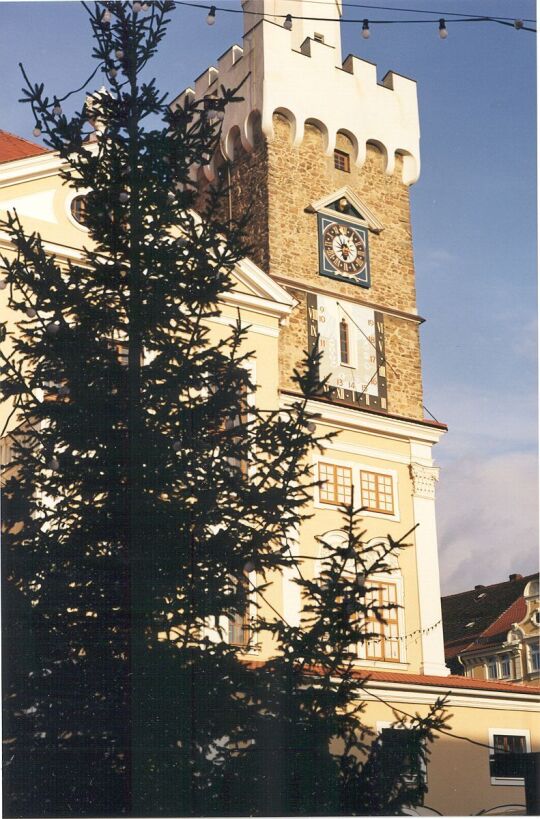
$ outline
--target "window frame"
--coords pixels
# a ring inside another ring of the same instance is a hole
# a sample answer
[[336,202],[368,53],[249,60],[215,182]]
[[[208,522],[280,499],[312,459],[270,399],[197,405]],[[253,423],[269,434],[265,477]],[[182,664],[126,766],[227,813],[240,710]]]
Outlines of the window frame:
[[66,197],[65,206],[66,214],[70,223],[79,230],[89,233],[88,227],[83,223],[78,221],[73,215],[72,210],[72,205],[75,199],[82,197],[86,197],[90,191],[90,189],[86,189],[82,190],[73,191],[71,196]]
[[[530,735],[530,731],[526,729],[500,728],[489,728],[489,746],[494,749],[495,736],[520,736],[525,738],[525,752],[531,752]],[[493,754],[490,750],[489,754],[488,763],[490,767],[490,784],[498,786],[524,786],[524,777],[497,777],[491,776],[491,762],[490,758]]]
[[[540,671],[540,644],[536,638],[527,644],[527,663],[528,667],[527,669],[528,673],[534,673]],[[534,668],[533,661],[533,657],[535,653],[537,657],[537,664]],[[533,650],[536,649],[536,652]]]
[[[392,491],[393,513],[371,511],[365,508],[362,512],[362,517],[369,518],[373,517],[389,521],[400,522],[399,493],[398,489],[399,481],[398,469],[388,469],[377,466],[373,467],[362,461],[352,461],[346,458],[339,457],[340,450],[330,445],[325,449],[324,454],[317,454],[312,456],[312,464],[314,481],[319,479],[319,463],[348,467],[352,470],[353,503],[358,509],[361,505],[360,472],[366,471],[390,477],[392,481]],[[321,499],[320,486],[315,486],[314,491],[314,499],[313,504],[316,509],[339,509],[341,504]]]
[[[319,483],[318,487],[318,494],[319,502],[325,506],[339,507],[348,503],[354,502],[354,489],[353,470],[350,465],[337,462],[327,461],[322,459],[317,461],[317,479]],[[337,497],[339,484],[337,478],[337,469],[345,469],[349,471],[350,475],[350,497],[349,501],[340,501]],[[334,476],[333,484],[335,488],[333,500],[323,499],[322,492],[325,482],[321,478],[321,466],[328,467],[332,467]]]
[[[415,729],[406,726],[396,725],[388,721],[376,721],[376,729],[377,735],[381,735],[383,731],[388,729],[395,730],[414,731]],[[420,775],[422,778],[422,783],[424,786],[428,786],[427,767],[425,758],[421,759],[420,771]],[[425,746],[425,739],[423,743]],[[413,786],[416,786],[413,782]]]
[[[394,601],[390,600],[390,595],[388,595],[388,602],[395,602],[395,607],[386,611],[383,615],[386,623],[381,623],[375,616],[364,618],[362,625],[369,631],[375,631],[374,627],[370,628],[371,624],[376,624],[382,629],[380,633],[380,641],[375,638],[367,639],[362,642],[366,661],[373,663],[398,663],[402,660],[400,647],[402,634],[401,634],[399,613],[400,609],[398,584],[396,580],[382,579],[367,579],[366,586],[369,592],[378,588],[378,596],[377,607],[383,606],[385,602],[382,596],[383,588],[393,588]],[[373,642],[381,642],[381,656],[369,656],[369,645]],[[394,640],[397,651],[397,658],[386,655],[385,646]],[[383,630],[390,626],[396,626],[396,638],[387,637]]]
[[[335,148],[333,153],[333,157],[334,169],[342,172],[350,174],[351,170],[350,154],[347,152],[337,148]],[[339,162],[343,162],[343,167],[340,166]]]
[[[360,468],[359,480],[360,502],[361,507],[366,511],[386,516],[391,517],[395,514],[394,505],[395,500],[394,481],[392,475],[382,472],[374,471]],[[389,479],[391,483],[391,490],[390,495],[392,503],[392,510],[382,509],[379,505],[375,507],[371,507],[364,504],[363,495],[363,475],[369,475],[374,477],[376,504],[380,504],[380,495],[388,495],[388,493],[380,492],[379,487],[379,479]]]
[[[356,345],[351,342],[350,321],[343,316],[339,321],[339,336],[337,345],[339,358],[339,365],[345,367],[356,369],[355,353]],[[344,360],[342,353],[343,351],[343,345],[342,326],[344,326],[346,330],[345,337],[347,352],[347,360]]]

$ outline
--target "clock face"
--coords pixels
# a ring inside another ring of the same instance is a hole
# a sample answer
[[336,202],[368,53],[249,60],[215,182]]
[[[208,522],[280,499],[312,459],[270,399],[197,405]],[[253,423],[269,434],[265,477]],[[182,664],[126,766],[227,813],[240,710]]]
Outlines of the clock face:
[[367,230],[361,226],[353,225],[343,220],[319,214],[320,269],[320,274],[366,287],[370,286]]
[[319,294],[307,293],[308,326],[308,341],[311,350],[317,344],[321,356],[319,364],[319,378],[326,379],[325,390],[334,402],[387,411],[387,396],[386,365],[384,347],[384,321],[382,313],[354,303]]
[[327,226],[323,235],[324,254],[328,262],[343,274],[354,279],[365,266],[366,260],[366,247],[363,237],[351,227],[334,222]]

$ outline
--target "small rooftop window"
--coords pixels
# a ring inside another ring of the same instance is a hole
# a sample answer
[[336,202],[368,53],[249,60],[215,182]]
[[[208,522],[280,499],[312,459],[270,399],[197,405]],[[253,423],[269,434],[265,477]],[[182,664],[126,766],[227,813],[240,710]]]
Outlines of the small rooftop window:
[[314,33],[314,40],[318,42],[324,43],[324,35],[323,35],[320,33]]
[[475,621],[471,621],[465,625],[465,628],[469,629],[473,627],[475,625]]

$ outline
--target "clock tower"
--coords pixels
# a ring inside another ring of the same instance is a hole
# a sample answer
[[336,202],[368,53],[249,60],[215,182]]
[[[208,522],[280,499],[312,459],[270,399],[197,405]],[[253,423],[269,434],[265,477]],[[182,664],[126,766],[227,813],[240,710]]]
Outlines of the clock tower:
[[[296,306],[279,337],[279,381],[281,401],[285,404],[294,394],[293,372],[304,350],[317,345],[321,352],[320,375],[327,379],[327,392],[315,409],[347,437],[347,430],[357,429],[358,435],[333,462],[324,463],[319,475],[342,475],[334,469],[350,470],[350,483],[373,488],[373,533],[393,521],[399,535],[406,520],[419,525],[415,535],[414,556],[406,559],[405,595],[417,602],[417,610],[409,609],[408,621],[421,637],[421,649],[412,648],[402,666],[426,673],[445,674],[438,580],[438,563],[433,490],[436,473],[430,449],[444,431],[443,425],[424,419],[419,336],[409,202],[409,188],[418,178],[420,166],[418,106],[415,81],[389,71],[379,83],[374,64],[350,55],[342,59],[340,34],[341,0],[333,0],[323,6],[313,0],[242,0],[244,23],[243,46],[232,46],[171,104],[193,97],[218,97],[220,86],[241,87],[242,102],[230,105],[225,112],[220,150],[209,165],[194,170],[204,185],[224,173],[230,190],[228,208],[233,217],[250,211],[250,259],[294,297]],[[322,509],[328,501],[321,494],[315,500]],[[368,508],[361,487],[358,505]],[[288,14],[292,14],[292,28],[283,25]]]

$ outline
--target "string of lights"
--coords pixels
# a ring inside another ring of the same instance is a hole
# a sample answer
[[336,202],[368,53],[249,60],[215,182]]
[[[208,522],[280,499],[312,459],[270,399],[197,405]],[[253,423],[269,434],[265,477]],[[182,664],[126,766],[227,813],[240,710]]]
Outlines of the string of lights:
[[[495,23],[511,27],[517,30],[536,32],[535,28],[524,24],[535,20],[503,17],[472,15],[452,16],[457,13],[450,13],[443,16],[437,16],[445,13],[427,10],[407,9],[396,7],[383,7],[355,4],[357,8],[381,10],[402,11],[409,13],[438,15],[434,18],[414,19],[379,19],[357,18],[342,18],[340,22],[344,24],[362,24],[362,37],[367,40],[370,36],[370,25],[428,24],[438,24],[439,37],[446,40],[448,33],[446,22],[446,17],[452,17],[451,23]],[[260,17],[261,12],[238,8],[232,8],[214,5],[208,5],[187,0],[176,0],[176,5],[198,8],[208,10],[207,23],[211,25],[215,24],[217,12],[254,15]],[[332,22],[334,18],[287,13],[289,14],[275,16],[283,20],[283,27],[288,30],[292,30],[293,21]]]
[[[347,2],[341,2],[342,7],[369,9],[371,10],[394,11],[409,13],[423,14],[427,13],[447,17],[462,17],[464,13],[456,12],[435,10],[417,9],[399,6],[385,6],[361,3]],[[316,5],[331,6],[335,8],[335,0],[309,0],[310,4],[316,6]],[[505,20],[514,22],[515,18],[511,17],[497,16],[496,20]],[[468,17],[475,18],[485,19],[485,15],[468,14]],[[524,18],[522,22],[528,22],[535,23],[536,19]],[[302,0],[288,0],[293,3],[304,1]]]

